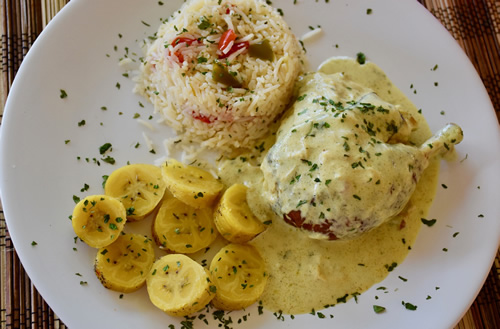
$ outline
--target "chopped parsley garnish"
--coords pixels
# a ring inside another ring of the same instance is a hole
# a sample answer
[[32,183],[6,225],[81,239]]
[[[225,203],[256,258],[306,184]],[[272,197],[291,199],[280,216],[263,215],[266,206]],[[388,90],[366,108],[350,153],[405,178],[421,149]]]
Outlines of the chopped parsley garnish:
[[102,155],[107,152],[107,151],[111,149],[112,145],[111,143],[106,143],[101,146],[100,145],[99,151],[101,155]]
[[385,267],[389,273],[390,272],[393,271],[397,266],[398,264],[395,262],[393,262],[393,263],[389,265],[387,264],[386,263]]
[[346,303],[347,301],[347,299],[349,295],[347,294],[342,297],[338,298],[337,299],[337,303]]
[[107,158],[100,159],[104,162],[109,164],[113,164],[112,165],[116,163],[115,159],[109,156],[105,157]]
[[60,90],[60,98],[63,99],[67,98],[68,96],[67,92],[65,90],[61,89]]
[[403,300],[402,305],[404,305],[407,310],[410,310],[415,311],[417,308],[417,306],[407,302],[405,302]]
[[360,52],[358,52],[356,56],[356,59],[358,63],[362,65],[366,63],[366,57],[364,53]]
[[197,61],[200,65],[201,63],[205,63],[209,60],[208,59],[202,56],[201,56],[197,58]]
[[373,308],[374,312],[378,314],[379,313],[385,312],[386,310],[386,308],[382,306],[377,305],[373,305]]
[[434,225],[437,221],[436,219],[426,220],[428,219],[422,218],[421,219],[422,223],[430,227]]
[[201,30],[205,30],[211,26],[209,19],[204,16],[200,18],[200,23],[198,24],[198,28]]

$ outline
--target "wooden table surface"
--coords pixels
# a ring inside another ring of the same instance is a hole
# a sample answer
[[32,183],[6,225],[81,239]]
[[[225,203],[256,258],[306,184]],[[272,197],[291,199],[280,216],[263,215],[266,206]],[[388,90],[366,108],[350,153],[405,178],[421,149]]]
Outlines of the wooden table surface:
[[[417,0],[424,6],[444,25],[464,50],[476,68],[489,94],[500,123],[500,1],[494,0]],[[0,328],[67,328],[64,324],[50,308],[39,294],[26,274],[18,258],[9,235],[0,202]],[[69,0],[0,0],[1,22],[2,77],[0,81],[0,129],[3,107],[13,79],[25,55],[36,38],[48,22]],[[482,328],[495,329],[500,328],[500,249],[483,288],[469,310],[454,329],[478,329]]]

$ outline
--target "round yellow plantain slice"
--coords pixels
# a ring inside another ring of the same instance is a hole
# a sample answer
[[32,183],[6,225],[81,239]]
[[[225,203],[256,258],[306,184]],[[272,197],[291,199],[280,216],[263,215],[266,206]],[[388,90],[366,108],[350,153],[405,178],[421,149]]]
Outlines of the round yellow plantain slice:
[[146,216],[156,207],[162,198],[166,188],[166,185],[162,177],[161,169],[157,166],[146,164],[131,164],[117,169],[111,173],[105,184],[105,194],[119,199],[124,205],[127,211],[127,216],[129,220],[134,221],[143,219]]
[[237,243],[243,243],[247,242],[266,229],[265,225],[257,219],[250,209],[246,200],[247,186],[240,184],[234,184],[225,191],[218,204],[214,216],[214,221],[217,228],[221,235],[230,242]]
[[126,210],[122,203],[114,198],[104,195],[91,195],[79,201],[73,210],[72,219],[72,225],[74,230],[78,237],[90,246],[96,248],[100,248],[109,245],[116,240],[122,231],[127,218],[126,215]]
[[173,197],[165,199],[162,203],[154,221],[152,231],[154,240],[159,247],[175,253],[194,253],[209,246],[216,238],[218,234],[213,221],[213,208],[196,209],[184,203]]
[[103,286],[109,289],[120,292],[127,293],[135,291],[142,287],[145,283],[147,275],[155,259],[154,245],[151,239],[145,236],[138,234],[130,234],[122,233],[115,242],[108,246],[100,248],[97,254],[94,264],[94,269],[96,274]]
[[196,312],[204,308],[211,300],[215,294],[215,286],[211,281],[210,273],[199,264],[187,256],[180,254],[169,254],[158,259],[153,265],[147,277],[147,289],[151,302],[157,307],[166,313],[173,316],[185,316]]
[[208,207],[212,206],[221,190],[223,189],[223,184],[212,176],[209,172],[193,166],[185,165],[173,159],[169,159],[162,167],[162,171],[167,187],[174,196],[183,202],[197,209]]
[[236,310],[245,308],[257,301],[263,292],[268,278],[265,263],[257,250],[253,246],[242,244],[230,244],[221,249],[213,258],[210,265],[210,271],[216,286],[216,295],[212,301],[214,307],[224,310]]

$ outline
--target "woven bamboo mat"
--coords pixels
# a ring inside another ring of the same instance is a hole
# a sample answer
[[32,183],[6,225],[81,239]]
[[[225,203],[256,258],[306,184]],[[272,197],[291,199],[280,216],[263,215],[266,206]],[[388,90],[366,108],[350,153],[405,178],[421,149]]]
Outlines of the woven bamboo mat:
[[[443,24],[463,48],[478,71],[493,103],[497,115],[500,122],[500,2],[496,0],[418,0]],[[18,258],[9,236],[0,202],[0,328],[67,328],[41,297],[25,272]],[[36,38],[48,22],[69,0],[0,0],[1,20],[0,28],[1,36],[2,72],[0,82],[0,126],[4,103],[14,77],[25,55]],[[500,249],[483,288],[471,307],[455,329],[500,329]]]

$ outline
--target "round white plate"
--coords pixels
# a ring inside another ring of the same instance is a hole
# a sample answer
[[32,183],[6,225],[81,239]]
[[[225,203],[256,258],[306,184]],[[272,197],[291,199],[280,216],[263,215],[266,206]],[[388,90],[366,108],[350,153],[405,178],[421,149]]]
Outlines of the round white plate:
[[[71,329],[104,328],[168,328],[170,323],[180,329],[182,319],[169,317],[151,305],[145,289],[123,296],[103,288],[94,275],[92,265],[95,250],[75,241],[69,217],[74,206],[73,195],[80,197],[101,192],[101,177],[129,161],[152,163],[165,154],[161,141],[173,133],[164,128],[151,132],[133,118],[136,112],[147,122],[153,106],[132,92],[133,83],[118,65],[119,59],[127,54],[132,58],[140,57],[140,41],[156,32],[161,20],[178,8],[182,1],[135,0],[72,0],[42,33],[24,60],[9,96],[1,130],[1,195],[8,227],[17,251],[30,278],[51,307]],[[388,278],[354,300],[322,311],[325,317],[310,314],[281,317],[266,311],[260,315],[257,306],[230,314],[233,328],[450,328],[460,320],[482,286],[497,250],[500,236],[500,204],[496,198],[500,184],[500,140],[499,127],[487,94],[471,63],[445,29],[416,1],[273,0],[273,5],[281,10],[297,37],[320,25],[323,32],[304,44],[313,68],[329,56],[355,56],[359,51],[382,67],[399,88],[406,93],[423,112],[434,131],[451,121],[463,126],[466,139],[457,147],[459,161],[442,164],[437,196],[429,217],[438,220],[433,227],[424,226],[410,255]],[[220,321],[210,313],[205,313],[209,326],[200,320],[194,321],[194,328],[217,328]],[[152,154],[143,139],[144,132],[155,142],[156,154]],[[99,154],[99,146],[109,142],[113,151],[104,155]],[[386,312],[377,315],[373,310],[374,304],[386,307]],[[115,166],[102,161],[108,155],[117,160]],[[416,305],[417,311],[406,310],[404,303]],[[68,98],[60,98],[61,89],[66,91]],[[143,230],[139,224],[131,229]],[[87,183],[90,189],[81,191]]]

